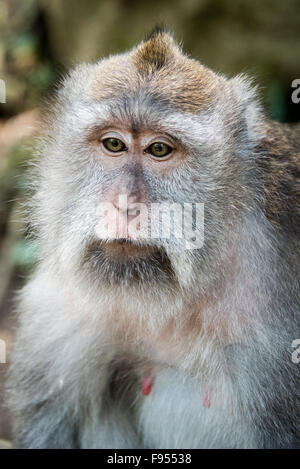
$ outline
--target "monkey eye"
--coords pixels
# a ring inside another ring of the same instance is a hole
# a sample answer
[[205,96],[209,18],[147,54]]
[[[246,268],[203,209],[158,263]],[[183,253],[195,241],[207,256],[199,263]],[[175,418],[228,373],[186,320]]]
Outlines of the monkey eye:
[[124,143],[120,140],[116,138],[106,138],[102,140],[102,143],[107,150],[113,153],[116,153],[121,152],[127,150],[127,149]]
[[170,154],[172,152],[173,148],[166,144],[162,142],[156,142],[152,144],[145,150],[145,152],[150,154],[156,158],[163,158]]

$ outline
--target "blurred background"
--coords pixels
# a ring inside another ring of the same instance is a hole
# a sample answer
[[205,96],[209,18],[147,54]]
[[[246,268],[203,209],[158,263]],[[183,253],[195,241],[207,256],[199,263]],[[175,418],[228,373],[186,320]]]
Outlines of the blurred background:
[[[294,79],[300,79],[300,0],[175,0],[7,0],[0,0],[0,78],[6,84],[6,103],[0,103],[0,340],[5,340],[7,347],[7,363],[14,332],[15,319],[13,304],[14,293],[24,283],[35,263],[35,243],[26,238],[26,223],[20,213],[25,198],[27,183],[25,172],[26,166],[34,151],[34,143],[39,127],[39,110],[44,98],[50,94],[57,79],[69,68],[81,61],[94,61],[106,55],[124,51],[139,41],[158,23],[163,23],[175,33],[176,39],[183,42],[185,51],[217,71],[231,76],[243,72],[253,76],[260,89],[267,116],[279,121],[294,123],[300,120],[300,104],[294,104],[291,99],[291,84]],[[3,385],[7,364],[0,364],[0,439],[10,439],[10,421],[3,402]]]

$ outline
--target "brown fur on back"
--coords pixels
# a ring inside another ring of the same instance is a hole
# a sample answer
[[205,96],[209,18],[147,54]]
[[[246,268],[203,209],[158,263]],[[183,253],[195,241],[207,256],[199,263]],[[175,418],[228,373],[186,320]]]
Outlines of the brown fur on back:
[[264,186],[266,197],[266,212],[269,220],[278,227],[286,227],[300,233],[300,127],[291,127],[287,125],[269,121],[266,124],[266,135],[260,145],[259,151],[263,153],[259,163],[264,174]]

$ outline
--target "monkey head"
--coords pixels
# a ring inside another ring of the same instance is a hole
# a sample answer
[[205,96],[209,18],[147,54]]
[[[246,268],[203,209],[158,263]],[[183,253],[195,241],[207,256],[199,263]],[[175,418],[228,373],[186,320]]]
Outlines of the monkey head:
[[[80,65],[66,77],[49,112],[48,124],[43,141],[41,162],[39,166],[33,221],[41,242],[41,256],[67,272],[75,266],[79,276],[89,274],[92,279],[116,285],[157,283],[188,288],[222,255],[222,241],[230,231],[238,216],[252,203],[248,177],[253,169],[251,159],[260,129],[260,111],[253,89],[243,77],[228,79],[211,71],[199,62],[184,55],[169,33],[158,30],[131,51],[104,59],[95,64]],[[158,211],[162,206],[172,215],[165,233],[167,221]],[[197,222],[197,207],[204,207],[204,225]],[[183,221],[187,212],[190,218],[187,240]],[[194,246],[188,243],[196,238]]]

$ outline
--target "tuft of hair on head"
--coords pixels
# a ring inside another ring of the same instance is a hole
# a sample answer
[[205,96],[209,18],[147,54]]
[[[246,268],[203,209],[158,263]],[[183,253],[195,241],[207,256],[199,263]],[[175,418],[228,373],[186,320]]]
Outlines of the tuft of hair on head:
[[173,36],[171,31],[167,29],[167,27],[163,24],[156,24],[154,28],[151,31],[151,32],[146,35],[143,42],[146,42],[154,38],[159,35],[163,35],[166,34],[170,36]]
[[135,50],[135,64],[139,71],[148,73],[149,70],[154,71],[161,69],[169,63],[179,51],[179,47],[174,40],[171,32],[161,25],[157,25],[145,39],[139,44]]

